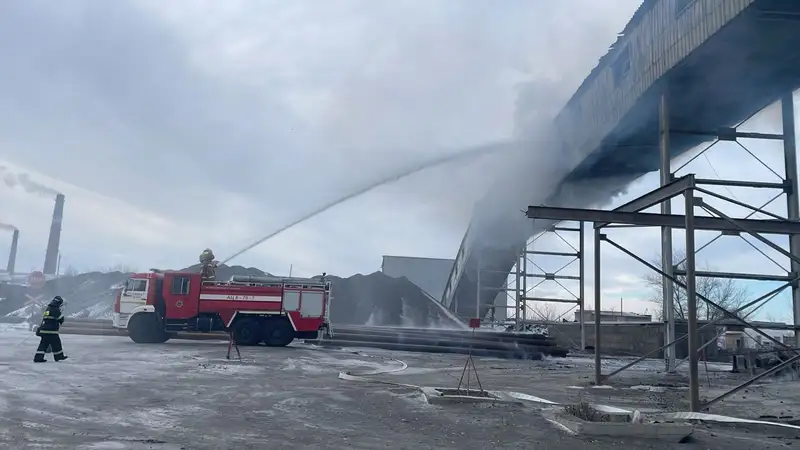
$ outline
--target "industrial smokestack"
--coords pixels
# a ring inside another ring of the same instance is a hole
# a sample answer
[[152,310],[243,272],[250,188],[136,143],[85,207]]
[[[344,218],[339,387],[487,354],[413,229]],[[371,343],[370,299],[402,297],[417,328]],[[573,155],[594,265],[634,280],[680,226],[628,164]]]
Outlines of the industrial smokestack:
[[19,235],[19,230],[15,229],[13,232],[12,239],[7,267],[7,272],[11,275],[13,275],[15,268],[15,263],[17,252],[18,243]]
[[55,198],[55,204],[50,231],[43,269],[43,273],[47,275],[54,275],[57,269],[61,230],[65,197],[63,194],[57,194]]

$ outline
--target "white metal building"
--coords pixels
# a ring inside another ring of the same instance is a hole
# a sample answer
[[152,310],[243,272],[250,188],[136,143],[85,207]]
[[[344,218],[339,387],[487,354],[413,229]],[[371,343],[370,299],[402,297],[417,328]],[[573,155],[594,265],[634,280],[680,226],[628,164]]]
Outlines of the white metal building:
[[[424,291],[437,301],[441,302],[448,279],[453,267],[454,259],[397,256],[383,255],[381,269],[384,274],[393,278],[405,277]],[[496,320],[505,320],[507,313],[506,303],[507,297],[506,292],[501,292],[495,301],[501,304],[495,310],[494,316]]]

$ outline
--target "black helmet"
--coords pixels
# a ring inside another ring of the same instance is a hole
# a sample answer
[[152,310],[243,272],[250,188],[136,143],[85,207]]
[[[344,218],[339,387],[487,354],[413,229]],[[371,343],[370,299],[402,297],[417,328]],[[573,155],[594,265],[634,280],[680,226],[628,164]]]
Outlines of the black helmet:
[[60,307],[62,306],[64,302],[63,298],[59,296],[55,296],[51,301],[49,305],[49,306],[56,307]]

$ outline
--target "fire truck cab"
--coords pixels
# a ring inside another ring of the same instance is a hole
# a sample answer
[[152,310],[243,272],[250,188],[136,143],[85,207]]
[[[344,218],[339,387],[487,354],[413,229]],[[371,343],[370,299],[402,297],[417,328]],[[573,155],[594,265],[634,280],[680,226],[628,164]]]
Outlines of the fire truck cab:
[[206,280],[198,273],[154,270],[148,273],[132,274],[116,298],[113,317],[113,327],[126,330],[135,343],[164,343],[177,332],[231,332],[239,345],[256,345],[262,342],[269,346],[286,346],[294,339],[314,339],[321,330],[330,333],[329,308],[330,283],[323,275],[316,278],[235,276],[228,281]]

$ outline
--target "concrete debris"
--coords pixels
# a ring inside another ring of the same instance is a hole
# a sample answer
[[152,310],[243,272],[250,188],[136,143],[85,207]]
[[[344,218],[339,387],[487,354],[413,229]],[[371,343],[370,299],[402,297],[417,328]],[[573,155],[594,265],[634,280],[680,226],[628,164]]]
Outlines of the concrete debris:
[[684,442],[694,431],[692,426],[686,423],[671,423],[648,420],[642,416],[639,411],[632,411],[581,402],[577,404],[567,405],[560,411],[554,411],[546,415],[550,421],[559,424],[561,428],[568,430],[573,434],[584,436],[622,438],[655,439],[663,441]]

